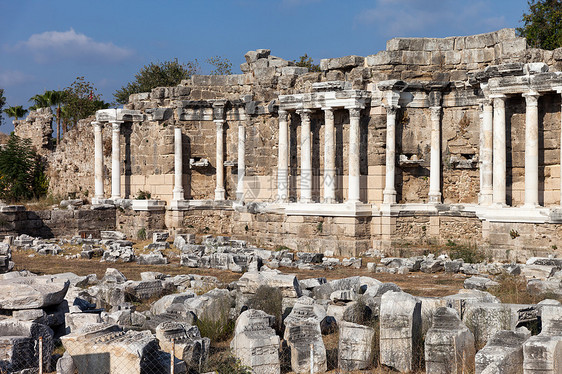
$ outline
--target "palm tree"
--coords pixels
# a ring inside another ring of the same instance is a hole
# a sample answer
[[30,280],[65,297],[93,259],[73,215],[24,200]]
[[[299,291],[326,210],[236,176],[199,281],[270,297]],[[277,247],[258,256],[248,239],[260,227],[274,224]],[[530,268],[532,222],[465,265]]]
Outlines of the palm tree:
[[44,95],[37,94],[33,96],[33,97],[29,99],[29,102],[33,102],[35,104],[29,108],[34,108],[31,110],[33,110],[46,107],[50,107],[49,101],[47,95],[45,94],[49,91],[46,91]]
[[56,143],[58,145],[60,141],[61,137],[61,108],[64,101],[65,95],[64,91],[57,91],[51,90],[53,91],[46,91],[44,95],[48,102],[49,106],[53,106],[56,107],[57,134],[57,138]]
[[19,106],[13,106],[9,107],[3,111],[6,114],[10,117],[14,117],[15,121],[24,116],[27,112],[26,108],[25,110],[21,105]]

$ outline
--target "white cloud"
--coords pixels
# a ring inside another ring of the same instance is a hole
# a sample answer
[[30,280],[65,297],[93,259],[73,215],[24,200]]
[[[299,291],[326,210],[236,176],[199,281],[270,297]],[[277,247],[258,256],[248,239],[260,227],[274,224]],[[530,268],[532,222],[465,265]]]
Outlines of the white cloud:
[[20,71],[13,71],[7,70],[5,71],[0,71],[0,87],[4,87],[15,86],[32,81],[34,79],[33,76],[24,73]]
[[[356,27],[375,26],[384,37],[405,36],[426,36],[437,31],[451,35],[483,32],[501,28],[506,26],[505,18],[495,16],[489,6],[483,1],[468,2],[464,3],[454,0],[377,0],[374,7],[363,11],[355,17]],[[478,30],[487,29],[484,31]]]
[[99,42],[83,34],[77,32],[72,28],[68,31],[61,32],[57,31],[48,31],[38,34],[31,35],[28,40],[24,41],[18,43],[9,49],[16,51],[29,52],[37,63],[51,63],[64,60],[93,61],[98,62],[114,62],[123,60],[132,56],[134,52],[129,49],[119,47],[110,42]]

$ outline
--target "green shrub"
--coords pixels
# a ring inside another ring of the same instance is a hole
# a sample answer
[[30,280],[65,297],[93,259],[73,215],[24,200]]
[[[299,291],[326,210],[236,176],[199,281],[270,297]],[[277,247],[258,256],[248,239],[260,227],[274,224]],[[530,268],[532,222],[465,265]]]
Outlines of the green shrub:
[[253,309],[261,310],[266,313],[275,317],[275,329],[280,335],[282,331],[282,300],[283,298],[281,290],[278,288],[267,286],[259,286],[256,292],[248,301],[248,308]]
[[138,240],[146,240],[147,236],[146,231],[147,230],[143,227],[137,231],[137,236]]
[[484,261],[486,257],[484,252],[478,249],[476,245],[466,244],[458,244],[454,241],[448,240],[447,247],[447,253],[451,259],[461,259],[465,262],[470,263],[478,263]]
[[151,199],[151,193],[148,191],[139,190],[137,193],[136,200],[147,200]]
[[32,147],[29,139],[22,139],[12,133],[7,143],[0,151],[0,198],[7,201],[14,202],[42,197],[47,194],[49,181],[45,173],[45,163]]

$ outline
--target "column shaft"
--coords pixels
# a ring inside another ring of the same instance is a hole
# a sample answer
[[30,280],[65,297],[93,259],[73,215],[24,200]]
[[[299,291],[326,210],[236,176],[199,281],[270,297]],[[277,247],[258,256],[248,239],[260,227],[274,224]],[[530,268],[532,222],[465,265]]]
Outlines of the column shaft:
[[307,109],[299,110],[299,114],[301,118],[301,159],[300,182],[300,202],[305,203],[311,202],[312,194],[312,171],[311,148],[311,122],[310,115],[311,111]]
[[482,105],[481,111],[482,119],[481,125],[480,148],[480,196],[479,203],[483,205],[489,205],[492,203],[493,185],[493,108],[490,101],[486,100]]
[[121,170],[120,165],[121,161],[120,156],[120,128],[121,122],[112,122],[112,178],[111,183],[112,187],[111,192],[111,199],[117,199],[121,198],[120,190],[121,180]]
[[505,95],[494,95],[493,98],[493,179],[493,204],[504,205],[506,204],[506,174],[507,170],[506,165],[506,132],[505,109]]
[[349,157],[348,198],[349,202],[360,202],[360,114],[361,108],[349,108],[350,119],[349,142]]
[[277,185],[278,193],[277,199],[282,202],[288,201],[288,163],[289,159],[288,154],[289,149],[288,140],[288,114],[286,110],[279,109],[278,114],[279,127],[278,162],[278,166]]
[[237,200],[242,201],[244,197],[244,188],[245,166],[245,153],[246,131],[246,127],[241,122],[238,126],[238,143],[237,178],[237,183],[236,196]]
[[396,203],[395,174],[396,144],[396,119],[397,107],[390,105],[386,107],[387,116],[386,123],[386,157],[385,180],[385,188],[383,192],[383,202],[386,204],[391,204]]
[[332,108],[325,108],[324,111],[325,120],[324,131],[324,178],[323,182],[324,194],[324,203],[334,203],[335,201],[336,178],[335,157],[335,136],[334,113]]
[[184,200],[184,190],[182,185],[183,171],[183,164],[182,141],[182,134],[180,126],[174,128],[174,179],[173,200]]
[[215,200],[218,201],[225,200],[224,175],[224,120],[220,119],[218,120],[214,120],[216,127],[216,177]]
[[94,128],[95,162],[95,193],[94,197],[97,199],[103,199],[104,197],[103,167],[103,148],[102,127],[101,123],[97,122],[93,122]]
[[429,203],[441,203],[440,181],[441,167],[440,121],[441,117],[441,107],[430,107],[431,113],[431,140],[430,163],[430,175],[429,198]]
[[539,178],[538,174],[539,160],[539,148],[538,139],[539,135],[538,126],[538,100],[539,96],[538,92],[531,91],[522,95],[526,98],[526,113],[525,136],[525,206],[533,207],[539,204],[538,196]]

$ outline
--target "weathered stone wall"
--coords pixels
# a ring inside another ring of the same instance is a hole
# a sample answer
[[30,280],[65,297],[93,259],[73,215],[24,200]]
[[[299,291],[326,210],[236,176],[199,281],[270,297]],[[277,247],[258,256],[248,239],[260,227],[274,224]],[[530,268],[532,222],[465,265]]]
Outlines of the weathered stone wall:
[[55,210],[28,211],[20,207],[9,207],[3,207],[0,213],[0,236],[25,234],[33,236],[38,236],[46,238],[59,237],[66,237],[79,235],[83,232],[88,234],[99,235],[99,231],[104,230],[115,230],[115,209],[97,210],[84,209],[74,210],[65,209]]
[[26,138],[31,140],[31,145],[34,146],[39,154],[44,155],[48,154],[52,147],[53,142],[52,135],[53,132],[52,127],[53,114],[50,108],[38,108],[40,109],[30,111],[27,117],[24,119],[13,121],[14,127],[14,134],[22,138]]

